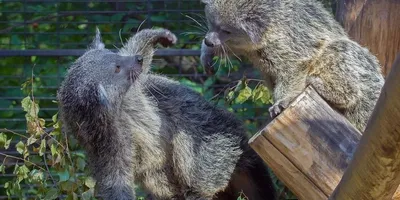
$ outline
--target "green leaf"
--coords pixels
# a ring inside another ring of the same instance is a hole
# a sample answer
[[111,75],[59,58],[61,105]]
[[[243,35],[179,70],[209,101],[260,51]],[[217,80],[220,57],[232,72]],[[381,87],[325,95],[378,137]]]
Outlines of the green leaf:
[[263,85],[258,85],[253,91],[253,96],[252,94],[253,100],[254,101],[260,101],[265,104],[269,103],[269,101],[271,97],[268,89]]
[[25,112],[28,112],[29,111],[32,104],[32,102],[30,96],[25,97],[21,102],[22,106],[22,107]]
[[85,185],[89,188],[94,188],[96,183],[94,179],[91,177],[87,177],[85,180]]
[[27,144],[28,146],[36,142],[37,140],[38,139],[34,138],[33,134],[29,139],[28,137]]
[[83,193],[82,194],[82,199],[85,200],[89,200],[94,197],[94,190],[95,189],[91,188],[90,189]]
[[0,133],[0,147],[5,148],[5,147],[7,140],[7,135],[4,133]]
[[42,171],[35,169],[34,169],[30,172],[30,176],[32,180],[32,181],[37,182],[42,182],[44,179],[44,173]]
[[53,144],[51,144],[51,148],[49,149],[51,149],[51,153],[53,157],[56,156],[54,155],[58,153],[55,145]]
[[66,170],[57,173],[59,177],[59,181],[61,182],[66,181],[69,179],[70,175],[67,169],[64,169]]
[[8,149],[12,140],[13,139],[8,139],[10,140],[7,140],[4,146],[5,149]]
[[16,146],[17,151],[21,154],[23,154],[24,153],[25,145],[22,141],[20,141],[16,144],[15,148]]
[[66,199],[67,200],[78,200],[78,195],[74,192],[70,193],[69,193]]
[[47,192],[44,198],[45,199],[56,199],[58,196],[58,190],[56,188],[52,188],[48,191]]
[[75,191],[76,190],[78,186],[77,183],[76,183],[72,181],[64,181],[66,182],[62,182],[60,183],[61,189],[62,191],[71,192]]
[[39,155],[42,156],[43,156],[44,152],[45,154],[46,148],[46,140],[44,139],[42,139],[41,142],[39,149]]
[[85,160],[79,157],[76,159],[76,165],[79,170],[83,171],[86,165],[86,164]]
[[25,166],[27,165],[21,165],[21,167],[20,165],[16,171],[17,178],[18,182],[20,182],[25,179],[28,178],[28,173],[31,171]]
[[240,104],[245,102],[246,101],[251,97],[252,93],[252,91],[250,87],[246,86],[244,89],[240,90],[239,94],[237,98],[238,103],[240,103]]
[[5,167],[3,163],[1,166],[0,164],[0,172],[4,174],[5,174]]
[[58,116],[58,111],[56,114],[52,116],[52,120],[53,122],[57,122]]

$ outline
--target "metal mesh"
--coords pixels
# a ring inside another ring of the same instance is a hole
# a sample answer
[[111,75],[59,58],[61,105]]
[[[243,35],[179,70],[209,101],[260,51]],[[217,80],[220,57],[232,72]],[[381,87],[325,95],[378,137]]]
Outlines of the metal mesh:
[[[221,73],[214,77],[210,77],[204,74],[199,63],[199,46],[201,37],[197,33],[204,31],[194,26],[198,24],[184,15],[188,15],[204,24],[203,13],[203,5],[197,0],[113,0],[93,1],[77,0],[73,1],[53,0],[2,0],[0,4],[0,128],[6,128],[24,134],[26,129],[25,114],[21,107],[21,99],[32,92],[40,106],[40,116],[50,122],[53,115],[57,112],[56,93],[58,87],[62,80],[68,66],[72,61],[82,54],[92,39],[96,25],[101,30],[104,43],[111,49],[121,46],[121,42],[128,38],[142,24],[141,28],[161,27],[169,29],[177,35],[179,39],[178,44],[172,49],[160,49],[156,54],[153,71],[167,75],[199,90],[208,100],[224,96],[224,90],[231,86],[245,74],[249,77],[258,78],[258,72],[254,70],[250,66],[243,64],[231,73]],[[250,104],[233,107],[233,111],[245,111],[249,114],[239,116],[244,120],[251,123],[249,131],[254,133],[266,119],[266,108],[260,109]],[[35,83],[32,90],[21,90],[21,85],[32,77]],[[19,156],[18,152],[12,150],[3,153]],[[0,179],[12,177],[12,174],[0,175]],[[7,198],[0,191],[0,199]],[[226,67],[221,67],[221,71],[227,71]],[[16,164],[11,162],[6,164],[11,165]],[[0,184],[0,189],[5,186]]]

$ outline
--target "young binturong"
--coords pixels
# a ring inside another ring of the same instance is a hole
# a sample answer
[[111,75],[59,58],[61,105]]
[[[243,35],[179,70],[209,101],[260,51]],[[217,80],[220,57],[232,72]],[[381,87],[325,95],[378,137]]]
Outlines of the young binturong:
[[355,42],[349,39],[342,27],[336,22],[331,14],[324,9],[320,2],[316,0],[202,0],[205,4],[205,12],[209,30],[203,40],[201,60],[203,65],[207,67],[212,66],[212,57],[218,52],[228,52],[234,55],[246,57],[261,71],[269,87],[273,92],[274,105],[269,110],[272,117],[275,117],[283,111],[294,98],[300,94],[309,84],[334,108],[342,114],[361,131],[364,130],[381,91],[384,81],[379,64],[375,56]]
[[87,153],[92,174],[97,182],[98,192],[105,199],[113,199],[117,200],[135,199],[134,185],[139,184],[155,199],[192,199],[237,199],[239,195],[243,194],[252,200],[263,200],[274,199],[273,186],[266,167],[263,162],[247,143],[248,139],[242,123],[232,113],[214,106],[208,102],[199,94],[173,80],[161,76],[149,74],[154,48],[157,43],[167,46],[176,43],[176,37],[170,31],[163,29],[145,29],[131,37],[118,53],[105,49],[98,30],[94,41],[88,51],[72,64],[58,93],[60,105],[60,116],[66,131],[74,134]]

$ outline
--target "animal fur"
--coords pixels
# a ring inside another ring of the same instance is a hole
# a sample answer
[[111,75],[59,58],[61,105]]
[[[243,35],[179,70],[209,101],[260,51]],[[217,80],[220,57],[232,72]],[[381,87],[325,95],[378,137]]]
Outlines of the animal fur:
[[320,95],[334,108],[340,112],[361,131],[364,130],[381,91],[384,81],[379,64],[375,56],[355,42],[349,39],[342,27],[334,20],[333,16],[324,9],[320,2],[313,0],[201,0],[206,4],[205,9],[209,30],[202,44],[202,54],[201,59],[204,66],[210,67],[213,55],[222,49],[232,54],[246,57],[260,70],[265,78],[267,85],[273,93],[274,103],[270,109],[271,116],[275,118],[297,96],[309,85],[313,86]]
[[[161,76],[148,74],[154,51],[154,45],[160,43],[166,46],[176,43],[176,37],[166,29],[153,30],[145,29],[134,35],[117,54],[105,49],[98,33],[90,49],[73,63],[58,93],[60,104],[60,115],[67,132],[74,133],[87,152],[92,173],[97,182],[100,194],[106,199],[135,199],[133,184],[140,184],[156,199],[236,199],[242,190],[251,200],[274,199],[272,184],[263,162],[247,144],[248,139],[241,122],[230,112],[213,106],[197,93],[174,81]],[[137,68],[137,62],[132,65],[132,60],[136,61],[143,56],[141,68]],[[127,68],[131,73],[124,73]]]

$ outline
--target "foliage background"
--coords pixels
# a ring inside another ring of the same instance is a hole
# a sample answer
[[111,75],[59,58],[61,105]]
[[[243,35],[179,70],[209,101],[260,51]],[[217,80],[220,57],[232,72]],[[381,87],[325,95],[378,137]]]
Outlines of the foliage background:
[[[1,57],[0,62],[0,186],[0,199],[13,198],[51,199],[60,198],[75,199],[79,198],[90,199],[95,197],[95,182],[89,177],[85,155],[73,137],[62,135],[57,117],[56,91],[70,63],[78,57],[74,56],[48,56],[30,55]],[[101,1],[67,1],[59,0],[27,1],[0,1],[0,50],[34,50],[85,49],[91,40],[96,26],[100,29],[107,48],[115,49],[136,30],[145,19],[142,28],[159,27],[168,28],[178,36],[180,42],[173,48],[199,50],[204,30],[197,23],[204,24],[203,7],[199,0]],[[206,99],[235,113],[245,122],[250,135],[256,133],[269,119],[267,109],[270,104],[269,93],[261,84],[259,72],[251,67],[246,61],[241,62],[232,58],[231,62],[225,60],[221,60],[215,76],[206,76],[200,64],[198,56],[181,56],[156,57],[153,68],[153,72],[165,74],[175,79],[201,93]],[[295,199],[277,179],[275,187],[282,192],[281,199]],[[323,1],[329,10],[335,5],[328,0]]]

